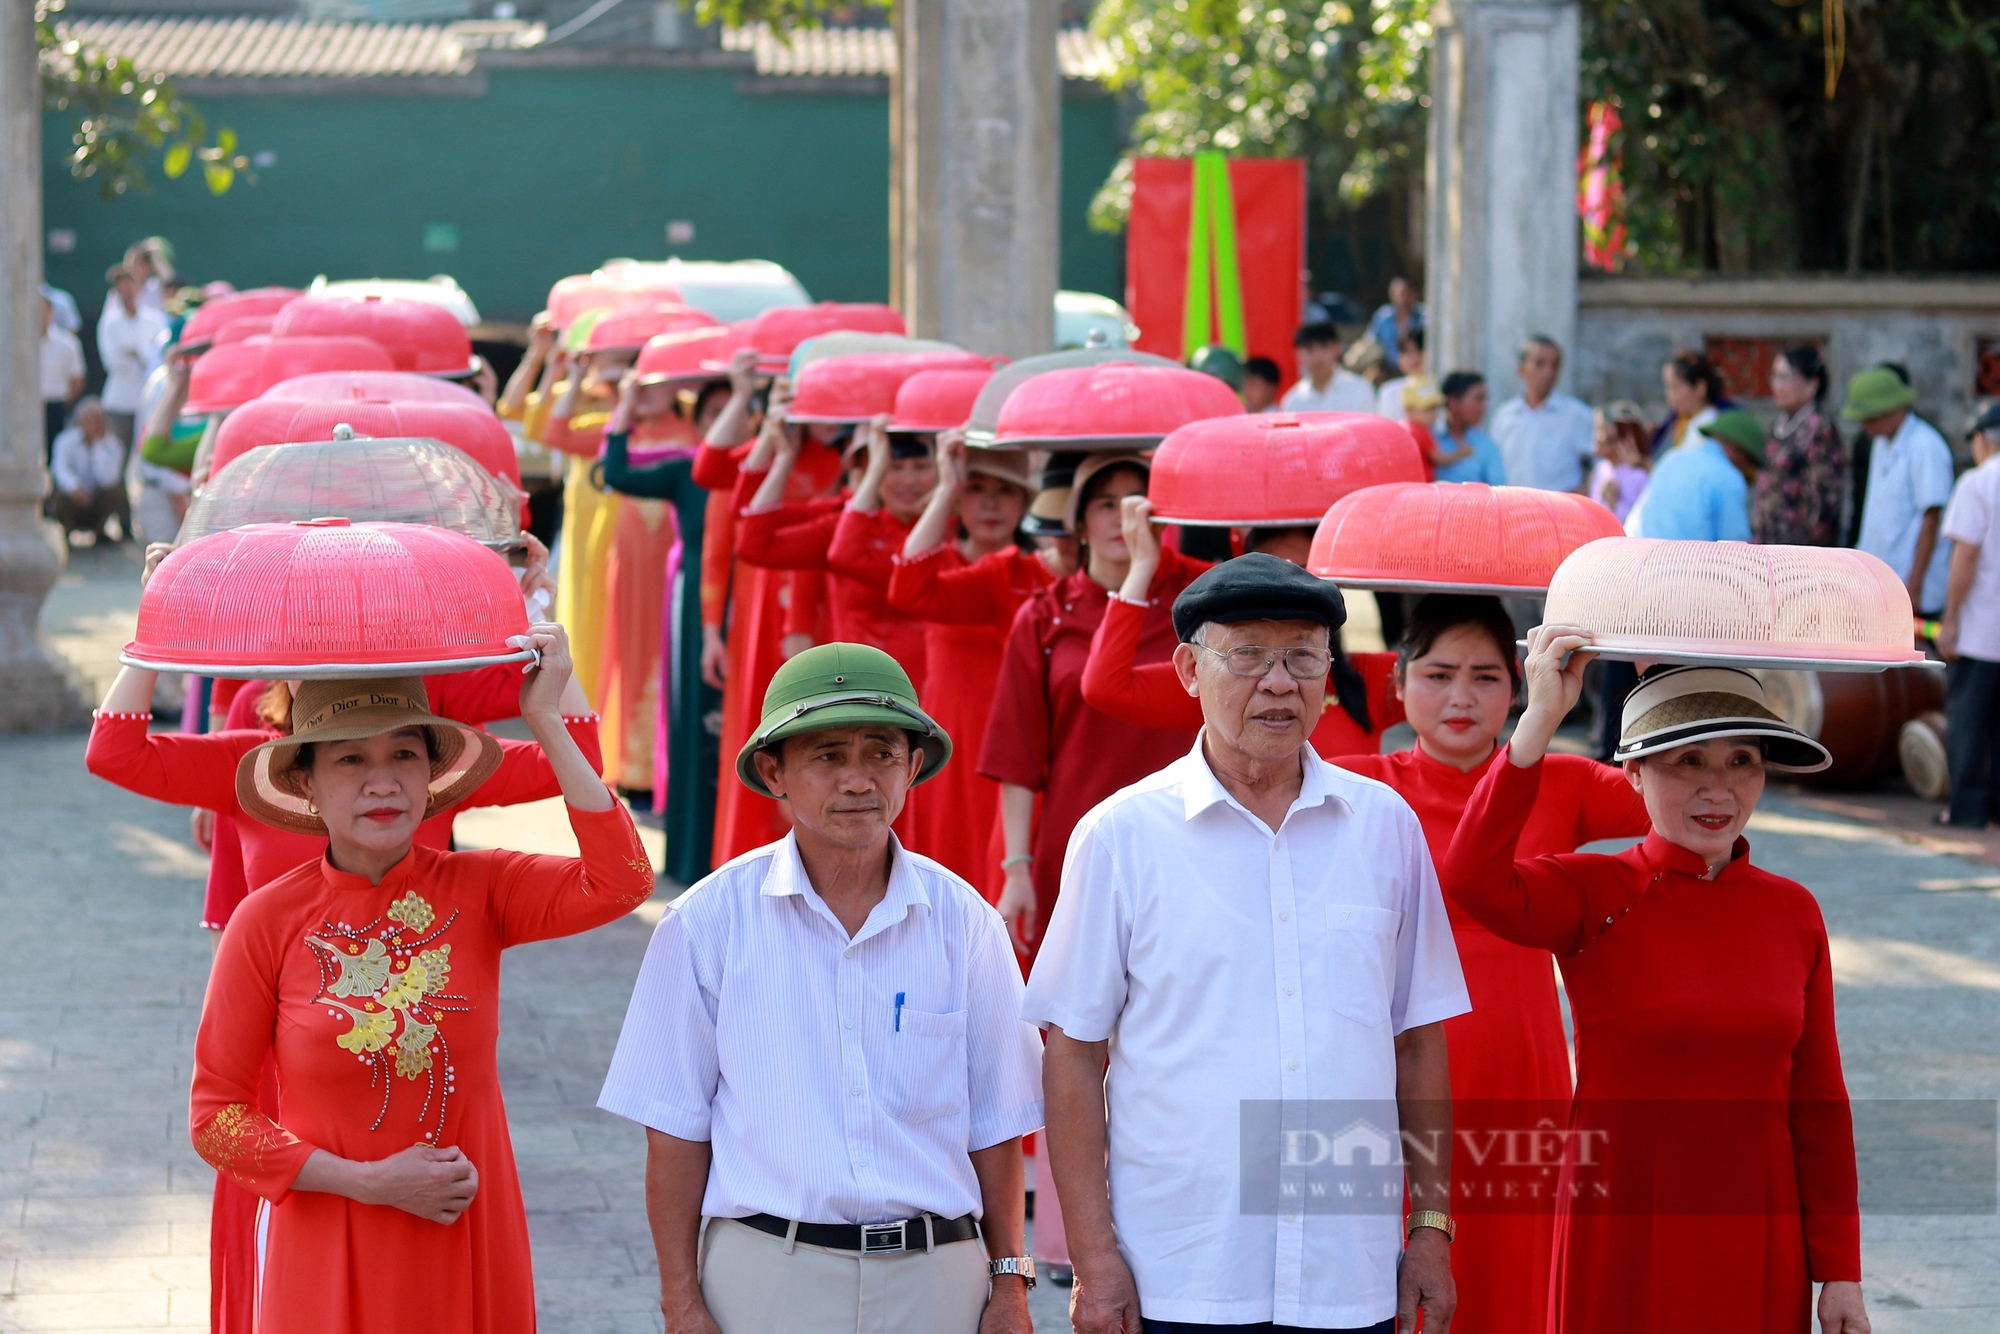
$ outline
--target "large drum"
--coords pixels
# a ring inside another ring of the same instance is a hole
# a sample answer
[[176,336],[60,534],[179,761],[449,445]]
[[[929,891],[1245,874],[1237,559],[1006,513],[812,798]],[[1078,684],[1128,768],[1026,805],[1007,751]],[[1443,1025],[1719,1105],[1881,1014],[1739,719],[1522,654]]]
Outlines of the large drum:
[[1762,680],[1770,706],[1787,722],[1822,742],[1832,754],[1833,764],[1825,771],[1787,777],[1808,784],[1836,787],[1864,787],[1879,782],[1898,769],[1898,747],[1904,724],[1920,714],[1943,707],[1944,674],[1927,670],[1891,670],[1876,672],[1807,672],[1760,669],[1754,673]]

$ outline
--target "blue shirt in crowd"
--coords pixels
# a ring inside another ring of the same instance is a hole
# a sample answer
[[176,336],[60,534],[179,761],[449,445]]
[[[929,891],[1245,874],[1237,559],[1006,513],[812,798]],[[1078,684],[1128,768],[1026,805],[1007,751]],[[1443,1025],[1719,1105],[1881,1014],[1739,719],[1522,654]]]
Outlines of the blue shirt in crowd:
[[1482,426],[1472,426],[1462,438],[1445,431],[1440,434],[1439,447],[1456,449],[1470,443],[1474,452],[1468,457],[1453,463],[1438,466],[1435,475],[1436,482],[1483,482],[1494,486],[1507,485],[1507,473],[1503,457],[1497,444]]
[[1636,509],[1628,519],[1627,528],[1634,536],[1683,540],[1752,540],[1747,511],[1748,485],[1717,442],[1704,435],[1696,435],[1661,455]]

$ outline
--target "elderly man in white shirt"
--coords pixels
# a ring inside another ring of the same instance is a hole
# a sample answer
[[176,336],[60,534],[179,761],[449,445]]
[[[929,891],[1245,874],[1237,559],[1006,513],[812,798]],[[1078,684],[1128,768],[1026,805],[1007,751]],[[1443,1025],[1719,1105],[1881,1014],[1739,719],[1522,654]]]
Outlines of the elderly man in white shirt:
[[1019,1018],[1022,978],[1001,918],[968,884],[937,863],[904,850],[890,831],[910,785],[933,776],[950,756],[950,739],[922,712],[907,676],[888,654],[869,646],[833,642],[794,656],[771,680],[760,725],[737,758],[737,777],[758,793],[787,801],[793,833],[728,863],[672,903],[654,934],[598,1105],[648,1127],[647,1201],[669,1334],[975,1334],[1032,1334],[1026,1295],[1035,1278],[1024,1248],[1022,1136],[1043,1124],[1036,1033]]
[[1285,393],[1278,406],[1284,412],[1309,412],[1332,411],[1372,413],[1375,407],[1375,389],[1367,379],[1339,365],[1342,349],[1338,328],[1328,320],[1304,324],[1297,330],[1294,341],[1296,357],[1302,378]]
[[132,273],[120,264],[106,274],[111,288],[97,324],[96,338],[106,377],[102,392],[103,406],[112,430],[129,447],[134,444],[135,426],[147,378],[160,359],[168,323],[162,312],[139,302],[140,284]]
[[1501,404],[1493,415],[1489,428],[1501,451],[1510,484],[1548,490],[1581,493],[1595,454],[1595,424],[1592,410],[1580,400],[1555,390],[1562,371],[1562,349],[1549,335],[1532,335],[1521,343],[1517,367],[1524,393]]
[[80,398],[72,415],[71,425],[55,438],[50,466],[52,490],[49,500],[50,513],[62,526],[66,535],[82,532],[94,533],[98,541],[108,540],[106,527],[112,516],[119,519],[121,539],[131,540],[130,500],[123,481],[124,446],[109,430],[105,414],[96,397]]
[[[1339,592],[1286,562],[1256,553],[1214,567],[1175,601],[1176,670],[1206,719],[1193,752],[1095,808],[1072,834],[1053,920],[1029,981],[1024,1016],[1048,1030],[1043,1075],[1049,1152],[1076,1277],[1072,1319],[1079,1334],[1191,1334],[1204,1328],[1390,1331],[1423,1310],[1427,1329],[1444,1329],[1456,1304],[1449,1263],[1450,1089],[1442,1021],[1470,1008],[1439,888],[1416,815],[1389,787],[1327,765],[1306,742],[1324,704],[1331,638],[1345,617]],[[1354,1170],[1369,1182],[1358,1197],[1336,1188]],[[1405,1181],[1416,1212],[1403,1216]]]

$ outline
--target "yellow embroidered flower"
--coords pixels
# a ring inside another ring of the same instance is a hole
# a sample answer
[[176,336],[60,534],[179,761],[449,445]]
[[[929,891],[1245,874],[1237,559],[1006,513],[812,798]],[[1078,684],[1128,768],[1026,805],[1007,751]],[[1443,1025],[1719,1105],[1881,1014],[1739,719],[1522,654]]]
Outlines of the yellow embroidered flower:
[[342,1006],[353,1022],[349,1031],[336,1037],[337,1044],[347,1050],[359,1053],[369,1053],[379,1051],[389,1043],[396,1030],[396,1013],[389,1010],[370,1012]]
[[392,973],[376,998],[385,1008],[400,1011],[430,995],[441,991],[449,972],[449,945],[438,949],[421,951],[401,973]]
[[403,1029],[396,1041],[396,1073],[403,1078],[415,1080],[419,1074],[430,1069],[433,1062],[429,1045],[436,1033],[436,1027],[405,1015]]
[[372,997],[380,990],[389,973],[390,961],[386,947],[380,939],[370,940],[359,955],[351,954],[343,945],[316,936],[307,938],[307,943],[321,950],[339,969],[338,977],[326,988],[330,995],[348,997]]
[[429,905],[413,891],[409,891],[399,900],[388,908],[385,915],[388,919],[402,924],[412,930],[420,933],[427,929],[434,920],[435,914]]

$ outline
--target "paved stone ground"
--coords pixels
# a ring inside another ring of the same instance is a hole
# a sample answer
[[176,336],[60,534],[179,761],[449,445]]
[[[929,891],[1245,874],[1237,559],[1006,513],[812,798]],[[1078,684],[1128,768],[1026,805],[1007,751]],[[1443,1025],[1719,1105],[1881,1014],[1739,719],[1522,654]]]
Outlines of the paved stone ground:
[[[13,853],[0,868],[6,930],[0,937],[0,1332],[200,1327],[207,1320],[206,1218],[211,1176],[187,1145],[184,1111],[190,1050],[210,953],[196,920],[205,862],[186,845],[186,815],[91,780],[81,768],[82,735],[0,740],[0,817]],[[1992,1098],[2000,1093],[2000,888],[1989,865],[1914,843],[1897,831],[1787,796],[1771,798],[1751,829],[1759,863],[1802,880],[1819,893],[1833,935],[1846,1072],[1856,1098]],[[644,911],[583,938],[526,946],[510,954],[503,988],[502,1069],[533,1234],[543,1328],[553,1334],[659,1330],[641,1190],[642,1133],[592,1106],[659,900]],[[2000,1328],[2000,1218],[1986,1214],[1938,1217],[1872,1216],[1864,1221],[1866,1288],[1879,1334]],[[88,679],[106,684],[117,644],[129,633],[133,559],[111,552],[81,553],[51,603],[48,626]],[[554,848],[564,833],[553,809],[520,808],[461,822],[466,841]],[[1067,1331],[1064,1291],[1046,1286],[1037,1292],[1037,1329]]]

